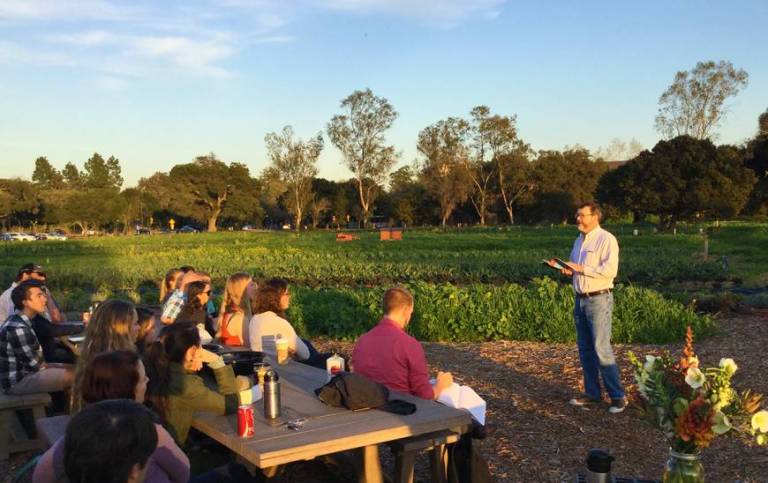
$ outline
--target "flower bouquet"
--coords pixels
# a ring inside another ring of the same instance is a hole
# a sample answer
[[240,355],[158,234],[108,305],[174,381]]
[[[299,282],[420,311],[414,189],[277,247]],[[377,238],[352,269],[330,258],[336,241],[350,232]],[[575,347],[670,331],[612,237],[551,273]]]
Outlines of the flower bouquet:
[[759,409],[763,401],[763,396],[747,390],[740,392],[732,387],[731,380],[737,369],[736,363],[731,358],[723,358],[717,367],[701,367],[693,349],[693,331],[688,327],[683,355],[678,359],[673,358],[668,352],[658,357],[647,355],[643,362],[630,352],[629,357],[633,366],[639,394],[638,401],[643,413],[651,423],[661,429],[671,448],[670,457],[664,475],[664,482],[704,482],[702,467],[699,460],[700,449],[708,447],[716,436],[727,434],[753,439],[760,445],[768,444],[768,411]]

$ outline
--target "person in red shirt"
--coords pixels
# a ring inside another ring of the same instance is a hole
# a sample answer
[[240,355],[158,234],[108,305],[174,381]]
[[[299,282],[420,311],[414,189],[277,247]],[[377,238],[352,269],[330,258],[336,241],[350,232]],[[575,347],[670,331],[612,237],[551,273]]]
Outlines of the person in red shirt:
[[424,350],[419,342],[405,331],[413,312],[414,305],[413,296],[404,288],[395,287],[386,291],[383,300],[383,308],[384,316],[374,328],[360,337],[355,345],[352,356],[352,367],[354,372],[386,386],[392,390],[417,396],[426,399],[436,399],[443,390],[453,384],[452,374],[445,372],[439,372],[434,387],[430,382]]

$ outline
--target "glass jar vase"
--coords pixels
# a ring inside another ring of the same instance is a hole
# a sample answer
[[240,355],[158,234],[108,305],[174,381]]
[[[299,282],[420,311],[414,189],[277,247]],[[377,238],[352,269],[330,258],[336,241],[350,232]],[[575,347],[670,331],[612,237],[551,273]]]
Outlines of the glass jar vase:
[[669,459],[668,459],[663,476],[663,483],[702,483],[705,481],[704,476],[704,469],[700,461],[700,454],[681,453],[670,449]]

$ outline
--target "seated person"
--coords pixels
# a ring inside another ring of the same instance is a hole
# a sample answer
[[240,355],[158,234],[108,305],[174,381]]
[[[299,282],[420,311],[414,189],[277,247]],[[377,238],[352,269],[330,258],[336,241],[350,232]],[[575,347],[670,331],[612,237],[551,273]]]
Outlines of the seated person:
[[[80,390],[86,407],[104,400],[113,399],[132,399],[139,403],[143,403],[147,386],[147,379],[144,365],[136,353],[129,351],[104,352],[94,357],[86,369]],[[159,424],[155,423],[158,444],[156,449],[147,462],[145,482],[164,483],[187,483],[190,475],[190,465],[188,457],[183,453],[167,430]],[[33,483],[55,483],[66,479],[64,464],[65,445],[64,438],[60,438],[52,447],[45,452],[38,462],[33,475]]]
[[145,349],[155,338],[155,311],[149,307],[143,306],[137,306],[136,309],[137,317],[138,331],[135,343],[138,352],[143,353]]
[[175,291],[179,277],[183,274],[182,270],[178,268],[171,268],[166,274],[160,287],[159,299],[160,303],[164,305],[173,292]]
[[186,285],[185,294],[185,301],[176,319],[177,322],[181,322],[190,323],[196,326],[200,332],[202,343],[208,343],[212,341],[211,334],[216,332],[213,328],[213,322],[207,311],[207,305],[210,300],[211,288],[210,282],[200,281],[192,282]]
[[242,346],[248,340],[245,336],[247,324],[251,317],[251,307],[250,300],[254,284],[249,273],[239,272],[228,277],[218,320],[218,330],[215,337],[224,345],[233,346]]
[[[46,273],[40,265],[29,263],[22,266],[19,270],[15,279],[10,288],[0,295],[0,323],[4,322],[8,317],[14,313],[15,309],[11,300],[11,294],[13,289],[19,284],[27,280],[37,280],[45,284],[47,277]],[[56,323],[63,322],[65,318],[46,286],[43,289],[47,297],[46,309],[40,314],[51,322]]]
[[[222,357],[202,348],[198,331],[194,325],[180,322],[164,327],[159,339],[148,347],[144,355],[144,359],[149,379],[147,394],[148,403],[160,416],[163,421],[175,431],[177,440],[181,445],[185,445],[194,413],[198,411],[205,411],[220,415],[237,413],[238,404],[238,392],[251,387],[248,377],[235,377],[232,366],[224,364]],[[208,389],[201,377],[196,374],[205,362],[212,369],[217,382],[218,393]]]
[[63,364],[45,363],[41,346],[33,329],[31,320],[43,312],[47,303],[47,297],[42,282],[35,280],[23,281],[13,289],[11,296],[16,312],[7,319],[0,327],[0,385],[5,393],[16,395],[62,391],[69,388],[73,379],[72,365]]
[[80,483],[140,483],[144,481],[149,459],[158,446],[158,438],[156,426],[151,411],[135,401],[123,399],[101,401],[88,407],[73,417],[67,427],[64,442],[64,468],[68,481]]
[[296,333],[293,327],[285,318],[285,311],[290,307],[290,293],[286,280],[274,278],[259,286],[254,297],[253,310],[254,316],[250,319],[248,332],[250,348],[255,351],[264,352],[269,355],[276,356],[275,340],[280,337],[288,340],[289,352],[294,354],[298,361],[307,361],[310,357],[310,350],[307,344]]
[[42,315],[38,315],[31,320],[33,329],[42,348],[44,360],[50,363],[61,363],[74,364],[76,358],[73,352],[67,347],[61,344],[58,340],[59,337],[83,333],[84,326],[80,324],[54,324]]
[[436,399],[442,391],[454,384],[451,373],[439,372],[434,387],[430,383],[426,360],[423,348],[417,340],[404,331],[410,321],[414,306],[413,297],[407,289],[395,287],[386,291],[383,300],[383,308],[384,316],[374,328],[360,337],[353,348],[352,365],[354,372],[385,385],[392,390],[414,395],[424,399]]
[[181,268],[182,273],[178,278],[176,284],[176,288],[168,297],[164,303],[160,318],[161,322],[166,325],[174,323],[187,300],[186,299],[186,289],[188,284],[198,281],[202,281],[203,277],[192,270],[184,272],[184,267]]
[[117,351],[136,351],[135,343],[139,330],[137,313],[133,304],[127,301],[112,299],[102,303],[96,308],[86,329],[85,335],[76,364],[71,402],[71,408],[76,411],[82,407],[83,403],[79,393],[85,371],[92,360],[98,353]]

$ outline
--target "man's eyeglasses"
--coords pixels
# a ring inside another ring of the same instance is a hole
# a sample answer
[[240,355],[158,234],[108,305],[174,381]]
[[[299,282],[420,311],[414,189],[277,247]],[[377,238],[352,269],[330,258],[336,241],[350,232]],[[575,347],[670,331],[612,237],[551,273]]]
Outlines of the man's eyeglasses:
[[575,216],[576,219],[589,216],[593,216],[595,214],[593,213],[576,213]]

